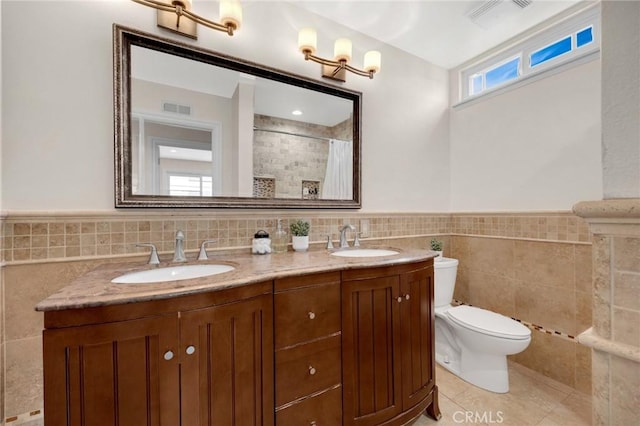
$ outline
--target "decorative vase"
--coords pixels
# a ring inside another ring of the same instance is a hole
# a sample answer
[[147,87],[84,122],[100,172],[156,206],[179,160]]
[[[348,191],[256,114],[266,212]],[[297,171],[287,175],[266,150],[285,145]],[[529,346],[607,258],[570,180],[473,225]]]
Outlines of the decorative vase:
[[292,236],[292,246],[295,251],[305,251],[308,249],[309,245],[309,236]]
[[437,257],[433,260],[436,261],[441,261],[443,258],[443,251],[441,250],[439,251],[434,251],[438,254]]

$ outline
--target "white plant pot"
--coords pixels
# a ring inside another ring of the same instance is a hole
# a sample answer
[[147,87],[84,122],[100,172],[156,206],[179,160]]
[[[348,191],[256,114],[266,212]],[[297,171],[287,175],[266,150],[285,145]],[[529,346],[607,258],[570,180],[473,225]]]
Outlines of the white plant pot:
[[305,251],[308,249],[309,245],[309,237],[307,236],[292,236],[292,246],[295,251]]
[[433,260],[436,261],[441,261],[443,258],[443,251],[434,251],[439,255]]

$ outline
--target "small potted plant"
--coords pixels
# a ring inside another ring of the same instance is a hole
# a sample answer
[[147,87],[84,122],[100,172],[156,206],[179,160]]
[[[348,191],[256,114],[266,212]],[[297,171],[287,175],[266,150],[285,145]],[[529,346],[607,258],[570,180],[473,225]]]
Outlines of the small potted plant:
[[310,226],[309,222],[301,219],[297,219],[290,224],[290,229],[292,237],[292,246],[295,251],[307,251],[309,244],[309,232]]
[[436,251],[438,254],[436,258],[436,260],[441,260],[443,257],[443,242],[434,237],[435,238],[432,238],[430,242],[431,250]]

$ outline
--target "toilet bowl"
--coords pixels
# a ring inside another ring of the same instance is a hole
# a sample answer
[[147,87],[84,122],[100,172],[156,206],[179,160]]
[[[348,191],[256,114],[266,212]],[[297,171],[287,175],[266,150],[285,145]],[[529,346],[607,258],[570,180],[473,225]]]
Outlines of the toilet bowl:
[[436,361],[445,368],[470,383],[487,390],[498,393],[506,393],[509,389],[508,369],[506,356],[521,352],[527,348],[531,340],[531,332],[529,328],[510,318],[500,314],[468,305],[452,306],[458,263],[457,259],[444,258],[434,262],[435,276],[434,304],[435,312]]

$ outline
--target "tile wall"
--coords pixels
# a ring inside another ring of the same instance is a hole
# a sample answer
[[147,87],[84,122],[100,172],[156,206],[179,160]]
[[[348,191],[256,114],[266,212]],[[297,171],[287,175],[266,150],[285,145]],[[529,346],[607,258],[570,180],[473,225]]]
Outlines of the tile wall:
[[0,324],[4,381],[3,417],[8,425],[42,414],[42,362],[41,347],[42,315],[34,311],[35,304],[79,276],[105,262],[129,260],[144,261],[147,250],[135,248],[136,242],[154,242],[164,254],[173,252],[176,229],[185,230],[187,252],[194,256],[200,241],[211,238],[219,240],[213,249],[249,248],[252,236],[257,229],[275,230],[277,218],[282,218],[284,224],[301,217],[311,221],[311,240],[320,248],[330,233],[336,241],[339,227],[346,223],[359,224],[361,220],[369,220],[370,236],[362,240],[402,247],[428,248],[430,237],[438,234],[445,244],[444,255],[459,258],[461,263],[456,295],[459,301],[494,310],[518,319],[535,329],[531,346],[525,353],[515,357],[515,361],[584,392],[590,389],[590,353],[575,342],[574,337],[591,324],[590,284],[591,274],[589,231],[584,221],[567,212],[503,214],[379,214],[291,212],[276,215],[259,212],[174,213],[154,211],[147,213],[28,215],[9,215],[2,222],[2,298],[0,305],[3,320]]
[[575,208],[579,215],[585,217],[593,234],[593,327],[577,336],[580,342],[592,348],[593,400],[593,425],[618,425],[637,424],[640,417],[640,325],[640,199],[619,199],[580,203]]

